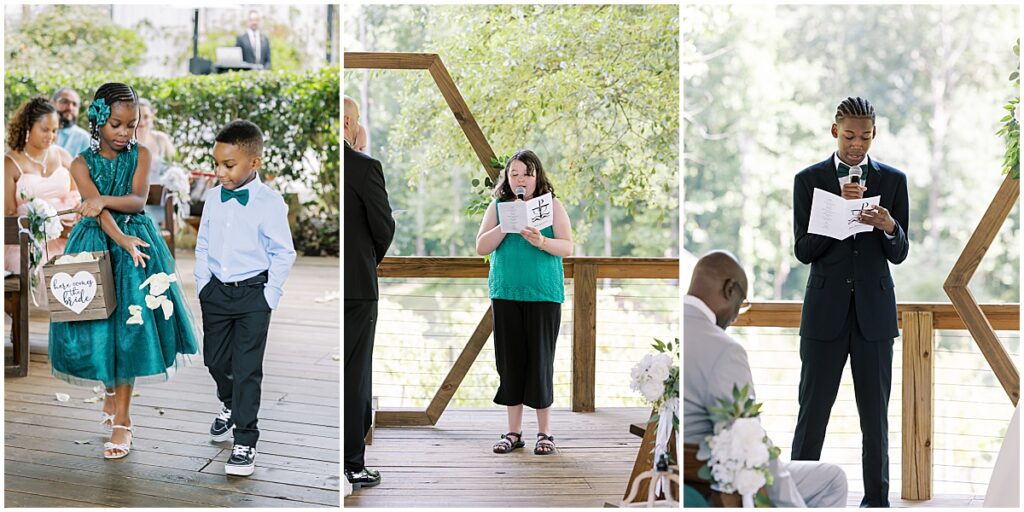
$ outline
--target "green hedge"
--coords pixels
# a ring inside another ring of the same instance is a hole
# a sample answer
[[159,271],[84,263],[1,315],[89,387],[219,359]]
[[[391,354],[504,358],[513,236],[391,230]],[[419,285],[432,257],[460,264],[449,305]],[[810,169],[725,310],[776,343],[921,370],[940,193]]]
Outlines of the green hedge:
[[[131,84],[141,96],[150,100],[158,110],[156,128],[169,134],[178,151],[177,159],[186,169],[211,171],[213,166],[211,152],[216,132],[232,119],[243,118],[258,124],[265,134],[264,173],[286,182],[293,181],[304,183],[317,193],[318,198],[305,204],[300,215],[301,236],[296,236],[300,251],[306,254],[338,254],[338,225],[340,150],[338,135],[340,115],[340,80],[338,67],[329,67],[319,71],[295,73],[255,72],[169,78],[136,77],[116,74],[83,76],[9,72],[5,74],[5,124],[18,105],[35,95],[49,96],[60,86],[72,87],[83,97],[78,124],[87,129],[86,111],[97,88],[105,82],[119,81]],[[319,161],[319,170],[307,173],[302,166],[312,164],[311,156]]]

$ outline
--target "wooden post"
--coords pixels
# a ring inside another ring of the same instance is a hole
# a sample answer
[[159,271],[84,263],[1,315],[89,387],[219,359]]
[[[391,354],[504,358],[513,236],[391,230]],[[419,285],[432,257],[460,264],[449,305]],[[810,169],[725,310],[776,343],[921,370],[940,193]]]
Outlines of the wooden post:
[[902,454],[902,500],[928,500],[932,498],[932,488],[934,347],[933,314],[927,311],[907,311],[902,314],[903,371]]
[[597,277],[596,266],[592,264],[575,264],[573,271],[574,295],[573,319],[574,327],[573,335],[572,406],[573,412],[593,412],[595,408],[596,350],[596,293]]

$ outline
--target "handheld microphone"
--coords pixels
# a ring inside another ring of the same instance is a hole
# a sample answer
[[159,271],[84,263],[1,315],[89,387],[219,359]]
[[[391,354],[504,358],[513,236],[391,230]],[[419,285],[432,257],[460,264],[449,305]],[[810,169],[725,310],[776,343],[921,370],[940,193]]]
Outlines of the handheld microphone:
[[515,192],[516,197],[521,200],[525,200],[525,188],[521,186],[520,187],[516,187]]
[[856,184],[860,184],[861,180],[862,172],[861,167],[857,166],[855,167],[851,167],[849,174],[850,178],[850,182]]

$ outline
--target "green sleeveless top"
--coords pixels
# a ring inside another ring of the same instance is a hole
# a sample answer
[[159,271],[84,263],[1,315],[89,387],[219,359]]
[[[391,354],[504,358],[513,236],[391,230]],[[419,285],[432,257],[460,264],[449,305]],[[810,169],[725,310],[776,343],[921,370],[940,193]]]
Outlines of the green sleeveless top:
[[[564,275],[562,258],[552,255],[533,246],[518,233],[508,233],[491,255],[488,282],[491,299],[499,299],[529,302],[564,302]],[[554,239],[553,225],[541,230],[542,235]]]

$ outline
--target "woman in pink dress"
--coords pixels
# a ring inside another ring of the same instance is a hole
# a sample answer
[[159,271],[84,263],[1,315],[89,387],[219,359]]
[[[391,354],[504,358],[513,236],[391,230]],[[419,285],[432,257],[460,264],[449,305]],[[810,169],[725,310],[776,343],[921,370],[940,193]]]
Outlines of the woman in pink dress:
[[[69,171],[71,156],[66,150],[54,144],[59,123],[59,118],[54,106],[46,98],[36,97],[21,105],[13,115],[7,127],[7,145],[9,149],[4,158],[5,178],[5,216],[27,216],[27,198],[41,199],[59,211],[76,207],[82,201]],[[48,242],[44,256],[48,259],[63,252],[71,226],[77,221],[77,214],[69,214],[60,218],[65,228],[60,238]],[[18,246],[5,246],[4,269],[15,273],[19,272],[20,255]],[[44,298],[44,290],[40,286],[35,290],[38,299]]]

